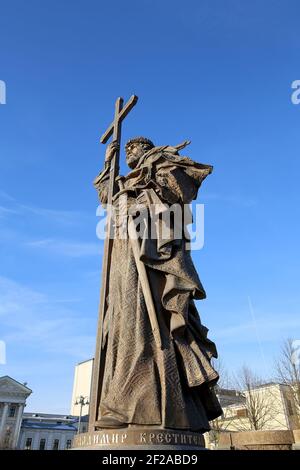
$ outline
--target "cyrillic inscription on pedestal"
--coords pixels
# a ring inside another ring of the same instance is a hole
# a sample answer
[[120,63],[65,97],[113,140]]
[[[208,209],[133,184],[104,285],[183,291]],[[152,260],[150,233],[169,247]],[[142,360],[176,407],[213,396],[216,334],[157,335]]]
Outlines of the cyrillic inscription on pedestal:
[[170,446],[189,446],[204,448],[204,439],[202,434],[182,431],[168,430],[163,429],[159,430],[131,429],[123,429],[121,430],[107,430],[90,432],[77,435],[74,439],[73,448],[91,447],[112,446],[126,446],[130,445],[139,446],[163,445]]

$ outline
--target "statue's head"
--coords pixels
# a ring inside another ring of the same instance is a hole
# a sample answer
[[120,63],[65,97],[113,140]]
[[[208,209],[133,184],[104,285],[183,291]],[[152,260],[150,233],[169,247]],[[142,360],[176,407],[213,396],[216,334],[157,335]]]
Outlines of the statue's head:
[[138,137],[131,139],[127,142],[125,146],[126,156],[126,161],[130,169],[134,169],[142,156],[147,152],[154,147],[153,142],[148,139],[144,137]]

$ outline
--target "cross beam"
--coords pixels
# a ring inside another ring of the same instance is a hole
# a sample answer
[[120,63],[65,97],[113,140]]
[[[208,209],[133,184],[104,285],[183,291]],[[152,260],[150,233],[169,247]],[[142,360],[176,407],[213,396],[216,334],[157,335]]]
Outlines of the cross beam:
[[118,98],[117,102],[119,99],[121,105],[118,112],[116,108],[115,116],[114,120],[101,137],[100,140],[101,143],[105,144],[111,135],[113,135],[120,124],[128,114],[133,107],[134,107],[138,100],[138,98],[136,95],[132,95],[124,107],[122,107],[123,103],[123,99],[122,98]]

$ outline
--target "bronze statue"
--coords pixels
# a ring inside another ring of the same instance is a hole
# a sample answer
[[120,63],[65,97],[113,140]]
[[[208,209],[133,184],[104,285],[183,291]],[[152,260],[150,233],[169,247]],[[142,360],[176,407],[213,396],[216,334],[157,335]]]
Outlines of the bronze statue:
[[[109,231],[126,221],[128,225],[128,237],[107,237],[104,259],[98,340],[96,353],[90,422],[92,430],[134,426],[195,431],[201,433],[210,430],[209,421],[221,415],[221,409],[213,390],[219,376],[211,364],[211,357],[217,357],[215,344],[207,338],[207,330],[201,322],[193,299],[204,299],[206,295],[193,264],[190,252],[186,247],[187,239],[184,225],[180,237],[174,230],[174,221],[171,216],[167,240],[161,236],[163,220],[156,215],[167,212],[175,203],[181,207],[195,199],[202,181],[212,172],[212,166],[198,163],[178,154],[189,142],[176,146],[156,146],[146,137],[137,137],[126,143],[126,160],[131,171],[124,177],[118,177],[118,166],[121,121],[138,100],[134,96],[123,109],[123,101],[117,102],[115,120],[101,140],[105,141],[113,134],[113,142],[107,146],[104,171],[93,181],[102,204],[111,204],[118,209],[114,218],[108,221]],[[155,212],[154,236],[149,236],[149,229]],[[143,208],[137,215],[136,207]]]

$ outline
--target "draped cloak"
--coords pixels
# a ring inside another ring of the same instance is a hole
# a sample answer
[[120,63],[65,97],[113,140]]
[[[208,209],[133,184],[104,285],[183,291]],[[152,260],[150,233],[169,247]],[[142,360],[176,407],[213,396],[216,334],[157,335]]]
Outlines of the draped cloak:
[[[190,251],[186,249],[186,235],[174,237],[174,225],[167,239],[161,239],[158,221],[156,237],[142,236],[148,233],[148,225],[153,213],[150,208],[151,202],[158,213],[166,211],[174,204],[185,205],[196,199],[201,182],[213,171],[211,166],[198,163],[177,154],[186,144],[176,146],[154,147],[142,157],[135,169],[122,179],[124,188],[114,197],[114,205],[118,205],[122,195],[126,194],[126,214],[130,213],[130,207],[138,202],[144,205],[144,224],[140,231],[140,258],[146,267],[162,341],[162,349],[157,347],[152,331],[143,293],[143,287],[140,282],[130,240],[115,238],[113,244],[109,284],[108,307],[104,317],[103,334],[103,346],[106,352],[101,396],[98,414],[98,421],[106,417],[111,417],[122,425],[145,425],[204,432],[210,430],[209,421],[219,416],[222,412],[213,388],[219,378],[211,363],[212,357],[217,357],[216,345],[207,338],[207,328],[201,323],[194,299],[204,299],[206,295],[192,261]],[[94,181],[101,202],[105,205],[107,201],[109,171],[107,167]]]

